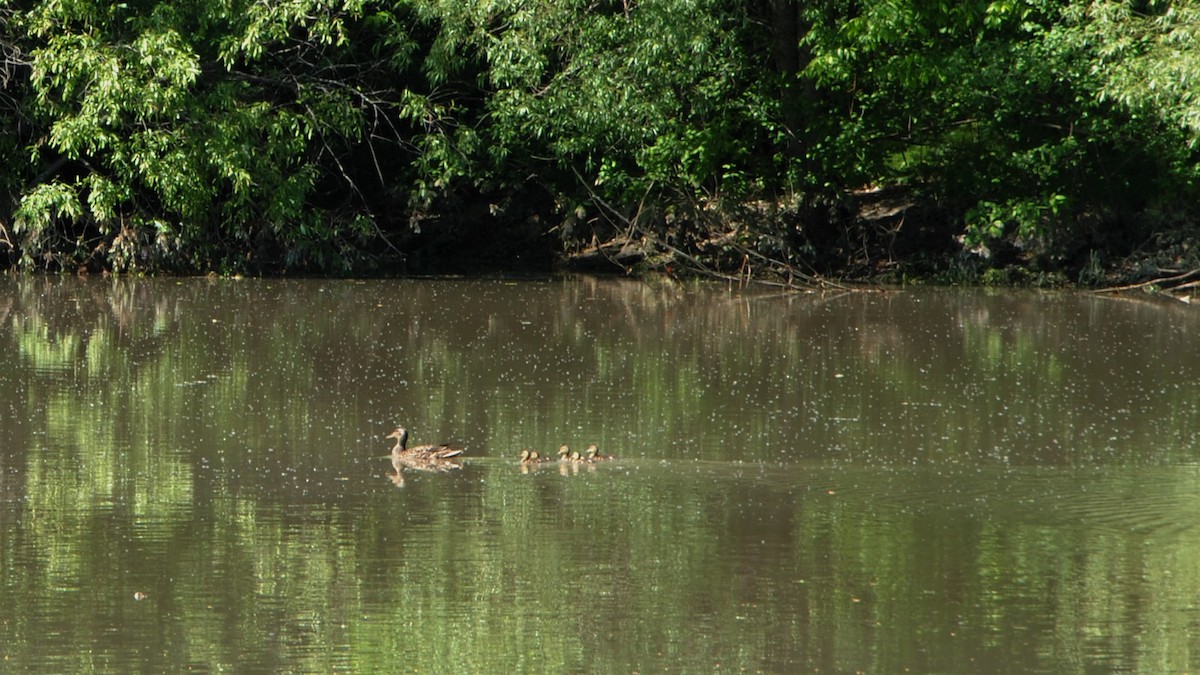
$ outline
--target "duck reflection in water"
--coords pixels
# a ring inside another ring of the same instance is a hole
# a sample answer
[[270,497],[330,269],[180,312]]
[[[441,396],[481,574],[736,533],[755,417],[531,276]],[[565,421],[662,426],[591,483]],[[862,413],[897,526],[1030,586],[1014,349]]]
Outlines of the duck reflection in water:
[[406,483],[404,472],[406,470],[436,473],[446,473],[455,470],[459,470],[463,467],[456,462],[445,460],[435,460],[424,462],[400,461],[393,458],[393,467],[396,473],[388,474],[389,479],[398,487],[405,487]]
[[460,464],[452,459],[463,455],[464,450],[443,444],[416,446],[412,448],[407,447],[408,433],[405,428],[399,427],[385,438],[397,439],[390,456],[395,473],[389,476],[397,487],[403,487],[405,483],[403,470],[411,470],[438,473],[443,473],[463,468]]

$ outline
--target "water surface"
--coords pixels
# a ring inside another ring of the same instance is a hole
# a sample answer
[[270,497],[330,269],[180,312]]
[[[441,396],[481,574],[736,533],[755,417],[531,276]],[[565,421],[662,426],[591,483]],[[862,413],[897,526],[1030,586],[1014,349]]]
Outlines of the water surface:
[[[6,669],[47,671],[494,671],[1041,672],[1180,672],[1200,669],[1200,348],[1200,313],[1188,306],[1062,293],[920,290],[807,296],[598,279],[344,281],[6,278],[0,281],[0,654]],[[384,436],[399,423],[410,428],[414,443],[449,442],[468,447],[461,470],[393,476]],[[619,462],[521,470],[514,458],[526,446],[550,454],[561,444],[598,444]]]

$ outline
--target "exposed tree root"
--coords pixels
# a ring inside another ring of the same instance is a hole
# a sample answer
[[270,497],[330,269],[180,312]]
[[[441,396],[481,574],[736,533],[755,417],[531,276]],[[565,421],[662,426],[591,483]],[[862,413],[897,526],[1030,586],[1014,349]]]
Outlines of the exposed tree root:
[[774,259],[736,241],[736,231],[719,236],[723,247],[741,257],[741,264],[735,273],[717,269],[697,256],[669,243],[645,226],[643,217],[645,197],[632,216],[627,216],[598,195],[581,175],[575,174],[585,188],[604,219],[617,232],[608,241],[591,245],[576,255],[576,260],[606,260],[611,264],[627,271],[651,258],[657,253],[669,253],[671,266],[698,276],[736,283],[740,286],[761,285],[798,291],[854,290],[850,287],[815,274],[803,271],[783,261]]
[[1184,272],[1131,284],[1109,287],[1095,290],[1094,293],[1105,294],[1115,294],[1130,291],[1140,290],[1164,294],[1184,302],[1190,303],[1192,299],[1191,289],[1200,287],[1200,280],[1195,279],[1200,276],[1200,268],[1195,268]]

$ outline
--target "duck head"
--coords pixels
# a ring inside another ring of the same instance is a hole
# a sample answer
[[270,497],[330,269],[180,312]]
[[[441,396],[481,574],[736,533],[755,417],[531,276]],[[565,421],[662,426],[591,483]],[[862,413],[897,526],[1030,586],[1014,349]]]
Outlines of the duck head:
[[405,448],[408,436],[408,433],[406,429],[402,427],[398,427],[390,434],[385,438],[390,439],[396,439],[396,448],[403,450]]

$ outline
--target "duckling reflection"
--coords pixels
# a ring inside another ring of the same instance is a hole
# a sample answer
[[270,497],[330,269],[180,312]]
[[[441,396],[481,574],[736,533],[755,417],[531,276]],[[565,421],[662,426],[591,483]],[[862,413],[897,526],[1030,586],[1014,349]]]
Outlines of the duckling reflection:
[[590,465],[585,461],[579,458],[579,452],[572,452],[566,461],[559,462],[558,466],[560,475],[565,476],[576,476],[582,470],[589,471],[594,471],[595,467]]

